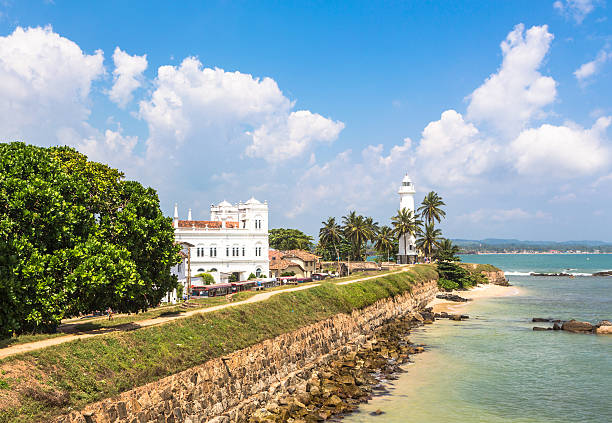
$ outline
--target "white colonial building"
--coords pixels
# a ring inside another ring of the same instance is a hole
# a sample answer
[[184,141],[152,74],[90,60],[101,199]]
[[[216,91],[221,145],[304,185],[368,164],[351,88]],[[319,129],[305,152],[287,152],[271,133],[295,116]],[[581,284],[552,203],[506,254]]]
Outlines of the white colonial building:
[[[416,241],[414,236],[410,235],[402,235],[399,239],[399,243],[398,262],[403,264],[416,262],[417,256]],[[409,176],[406,174],[398,191],[400,198],[400,209],[407,209],[415,213],[415,207],[414,196],[416,192],[415,187]]]
[[233,205],[226,201],[210,206],[210,220],[193,220],[191,210],[189,208],[187,220],[180,220],[178,216],[178,206],[175,204],[174,217],[175,239],[177,243],[187,243],[192,245],[189,252],[190,260],[190,273],[191,277],[203,272],[211,273],[217,283],[227,282],[233,274],[237,280],[246,280],[252,272],[257,276],[267,277],[269,273],[268,244],[268,207],[267,202],[262,203],[252,197],[250,200]]

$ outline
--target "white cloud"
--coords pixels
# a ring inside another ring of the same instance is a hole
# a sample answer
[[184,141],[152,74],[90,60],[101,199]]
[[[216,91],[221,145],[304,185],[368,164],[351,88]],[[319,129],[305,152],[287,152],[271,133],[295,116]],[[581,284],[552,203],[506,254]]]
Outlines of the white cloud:
[[597,57],[593,60],[583,64],[573,73],[577,79],[581,83],[598,73],[606,62],[612,59],[612,52],[609,52],[604,49],[599,51]]
[[269,161],[293,158],[305,152],[316,142],[329,142],[335,140],[344,126],[342,122],[336,122],[306,110],[292,111],[295,104],[285,97],[274,80],[270,78],[261,79],[239,72],[228,72],[218,68],[206,68],[195,58],[187,58],[178,66],[163,66],[159,68],[154,91],[150,99],[140,103],[140,115],[148,124],[150,132],[148,143],[148,152],[151,156],[172,154],[189,138],[199,138],[191,141],[192,147],[203,148],[209,153],[221,146],[226,147],[233,143],[248,144],[241,150],[251,157],[262,157]]
[[134,177],[145,163],[143,159],[133,152],[138,142],[138,137],[134,136],[124,136],[120,127],[116,132],[108,129],[102,134],[95,133],[84,139],[77,141],[73,141],[68,143],[75,145],[79,151],[88,156],[89,159],[105,163],[127,172],[129,176]]
[[528,212],[520,208],[514,208],[512,209],[479,209],[469,213],[459,216],[458,219],[464,221],[476,224],[485,222],[500,223],[505,223],[509,221],[539,219],[549,219],[550,215],[544,212],[540,211],[533,213]]
[[8,36],[0,37],[0,126],[3,130],[2,136],[4,141],[17,139],[32,143],[48,145],[57,143],[58,134],[67,127],[82,130],[89,115],[89,96],[92,83],[104,73],[102,51],[98,50],[92,55],[85,54],[76,43],[59,35],[48,27],[24,28],[18,27]]
[[432,183],[444,186],[454,185],[468,182],[471,177],[479,175],[487,171],[496,160],[496,147],[489,141],[483,138],[476,127],[471,123],[465,122],[461,114],[453,110],[448,110],[442,113],[440,120],[429,123],[423,131],[421,140],[416,150],[418,168],[422,169],[420,174]]
[[596,3],[600,2],[596,0],[558,0],[553,3],[553,7],[563,15],[567,17],[571,17],[579,24],[583,22],[584,18],[594,10]]
[[291,112],[288,117],[283,116],[270,122],[264,123],[254,131],[246,133],[252,136],[253,143],[245,149],[248,156],[255,157],[260,157],[270,161],[289,159],[305,152],[313,143],[318,141],[329,142],[334,141],[344,127],[344,123],[337,121],[335,122],[318,114],[314,114],[306,110]]
[[612,117],[601,117],[595,123],[591,129],[585,129],[573,124],[567,124],[563,126],[554,126],[546,123],[538,128],[528,129],[522,132],[511,144],[509,150],[509,158],[514,161],[514,167],[520,174],[556,176],[569,179],[589,174],[593,174],[604,169],[610,162],[610,151],[606,137],[606,130],[612,121]]
[[471,120],[478,122],[486,122],[506,134],[513,135],[522,129],[531,119],[544,117],[543,108],[553,102],[556,96],[556,83],[554,79],[548,76],[542,76],[538,70],[541,66],[550,46],[553,36],[546,25],[532,27],[525,32],[523,24],[518,24],[501,44],[503,56],[503,62],[497,73],[493,74],[478,88],[468,97],[470,101],[467,110],[467,117]]
[[113,56],[115,68],[113,72],[113,85],[111,89],[108,93],[110,99],[123,109],[133,98],[133,91],[142,86],[144,78],[143,74],[148,65],[146,55],[138,56],[129,54],[116,47]]

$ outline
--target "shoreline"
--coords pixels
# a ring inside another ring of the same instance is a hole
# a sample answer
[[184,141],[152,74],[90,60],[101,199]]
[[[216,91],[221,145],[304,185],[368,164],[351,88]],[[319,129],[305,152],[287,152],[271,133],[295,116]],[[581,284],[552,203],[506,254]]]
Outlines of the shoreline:
[[511,296],[522,295],[523,290],[516,286],[504,286],[492,284],[482,284],[474,287],[467,291],[456,290],[449,293],[473,300],[466,302],[455,302],[443,299],[435,298],[425,307],[432,307],[434,313],[439,313],[446,312],[450,314],[459,314],[471,304],[480,299]]

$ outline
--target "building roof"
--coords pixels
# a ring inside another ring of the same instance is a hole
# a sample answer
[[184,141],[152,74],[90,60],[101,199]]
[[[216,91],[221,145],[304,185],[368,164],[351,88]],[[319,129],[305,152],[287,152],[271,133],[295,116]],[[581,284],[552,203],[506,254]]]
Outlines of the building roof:
[[217,207],[232,207],[232,204],[225,200],[223,201],[217,205],[219,206]]
[[[207,229],[205,228],[214,229],[222,229],[222,221],[209,221],[187,220],[178,220],[178,228],[188,228]],[[239,228],[239,222],[233,221],[225,221],[225,227],[229,229],[235,229]]]
[[295,257],[299,258],[305,262],[316,261],[317,257],[316,255],[304,250],[299,250],[295,249],[297,250],[291,250],[283,251],[283,257]]
[[251,205],[257,205],[262,204],[261,202],[257,200],[253,197],[252,197],[244,204]]
[[287,267],[295,266],[299,267],[302,270],[304,270],[302,266],[294,262],[289,261],[289,260],[280,259],[276,259],[274,260],[270,260],[269,267],[270,270],[283,270],[289,268]]

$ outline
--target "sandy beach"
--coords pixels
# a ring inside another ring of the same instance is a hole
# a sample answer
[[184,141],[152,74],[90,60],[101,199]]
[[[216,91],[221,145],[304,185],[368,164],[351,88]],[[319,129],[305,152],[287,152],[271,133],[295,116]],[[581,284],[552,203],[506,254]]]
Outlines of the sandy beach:
[[466,298],[473,300],[473,301],[459,303],[436,298],[429,303],[427,307],[433,307],[434,313],[438,313],[445,312],[453,314],[461,313],[471,304],[475,301],[482,298],[487,298],[513,296],[522,294],[520,288],[513,286],[503,286],[491,284],[486,284],[482,285],[479,285],[468,291],[454,291],[451,293]]

